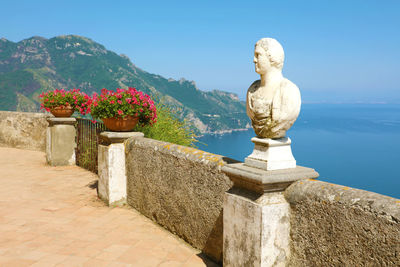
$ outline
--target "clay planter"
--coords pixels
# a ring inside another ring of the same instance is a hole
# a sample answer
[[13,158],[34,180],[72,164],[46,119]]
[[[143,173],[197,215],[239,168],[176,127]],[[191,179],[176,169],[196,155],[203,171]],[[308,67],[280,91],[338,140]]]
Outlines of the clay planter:
[[107,128],[112,131],[121,132],[125,132],[133,130],[133,129],[136,125],[139,119],[139,117],[130,116],[126,116],[125,118],[120,117],[108,118],[103,118],[102,120]]
[[56,107],[51,109],[50,112],[56,117],[71,117],[74,112],[74,109],[70,106],[59,106],[61,107]]

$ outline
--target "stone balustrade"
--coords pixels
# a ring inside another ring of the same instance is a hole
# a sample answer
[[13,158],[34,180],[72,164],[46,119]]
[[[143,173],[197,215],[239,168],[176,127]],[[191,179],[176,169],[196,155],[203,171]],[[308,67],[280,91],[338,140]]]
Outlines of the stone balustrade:
[[[298,167],[287,170],[268,171],[264,170],[252,171],[238,162],[199,150],[136,136],[127,139],[104,134],[110,142],[99,147],[99,195],[110,205],[126,202],[140,212],[179,236],[194,247],[202,250],[204,254],[218,262],[225,260],[225,266],[275,266],[279,265],[298,266],[400,266],[400,200],[370,192],[314,180],[317,175],[312,169]],[[59,121],[50,118],[48,125],[45,115],[7,112],[0,112],[0,145],[28,149],[45,150],[46,127],[57,127],[46,131],[53,131],[50,143],[70,151],[75,146],[71,127],[58,127]],[[56,150],[48,151],[55,160]],[[59,129],[68,133],[58,134]],[[111,192],[118,192],[116,199]],[[72,159],[70,153],[65,158]],[[64,138],[61,142],[55,138]]]

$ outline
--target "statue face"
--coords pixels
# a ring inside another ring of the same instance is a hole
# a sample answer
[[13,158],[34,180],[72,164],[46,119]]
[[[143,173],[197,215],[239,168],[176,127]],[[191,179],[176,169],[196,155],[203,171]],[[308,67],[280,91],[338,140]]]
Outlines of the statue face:
[[255,72],[261,75],[267,73],[271,68],[271,64],[268,56],[266,52],[261,46],[257,45],[255,48],[253,61],[255,64]]

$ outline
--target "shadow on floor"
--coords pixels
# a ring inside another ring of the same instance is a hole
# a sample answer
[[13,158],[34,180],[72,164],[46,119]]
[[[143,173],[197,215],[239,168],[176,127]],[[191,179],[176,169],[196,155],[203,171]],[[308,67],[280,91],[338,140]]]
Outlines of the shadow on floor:
[[222,264],[218,264],[213,261],[207,257],[204,253],[198,253],[200,254],[195,254],[200,258],[201,258],[203,262],[204,262],[207,267],[217,267],[222,266]]
[[96,189],[97,196],[98,194],[98,181],[97,179],[93,181],[88,184],[87,186],[92,189]]

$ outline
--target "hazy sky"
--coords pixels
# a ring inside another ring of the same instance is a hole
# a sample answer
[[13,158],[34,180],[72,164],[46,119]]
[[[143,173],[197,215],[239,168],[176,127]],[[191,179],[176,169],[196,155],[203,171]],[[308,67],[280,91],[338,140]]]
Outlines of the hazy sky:
[[274,37],[283,45],[286,55],[284,75],[298,85],[306,101],[391,101],[400,102],[400,1],[377,0],[315,1],[204,1],[116,1],[74,1],[34,1],[2,0],[0,10],[0,36],[15,42],[37,35],[49,38],[60,35],[74,34],[88,37],[117,53],[129,56],[133,63],[144,70],[169,78],[194,80],[201,90],[219,89],[238,93],[242,98],[251,83],[257,78],[252,61],[255,41],[263,37]]

